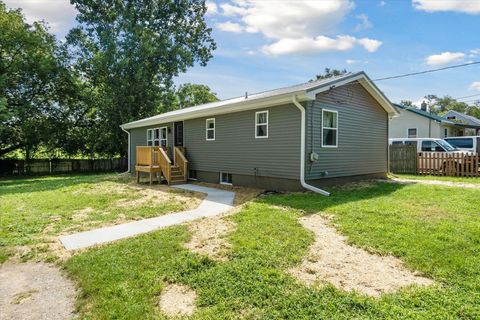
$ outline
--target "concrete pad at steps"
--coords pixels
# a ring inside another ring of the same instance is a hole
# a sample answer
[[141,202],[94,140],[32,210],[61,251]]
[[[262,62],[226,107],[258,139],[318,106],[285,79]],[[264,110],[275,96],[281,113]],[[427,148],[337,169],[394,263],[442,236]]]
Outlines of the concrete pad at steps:
[[109,242],[134,236],[181,223],[194,220],[201,218],[214,216],[225,212],[233,208],[234,192],[216,189],[197,185],[185,184],[173,186],[176,188],[208,194],[197,209],[169,214],[157,217],[135,221],[118,225],[91,230],[60,237],[59,239],[67,250],[73,250],[85,248],[95,245]]

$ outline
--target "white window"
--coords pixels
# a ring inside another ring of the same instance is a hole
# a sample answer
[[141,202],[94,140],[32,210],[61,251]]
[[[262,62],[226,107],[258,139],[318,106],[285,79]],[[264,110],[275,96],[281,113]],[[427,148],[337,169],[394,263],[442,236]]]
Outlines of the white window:
[[444,128],[444,137],[448,137],[448,128]]
[[255,113],[255,138],[268,138],[268,111],[261,111]]
[[338,145],[338,112],[324,109],[322,109],[322,147],[327,147],[336,148]]
[[220,184],[228,185],[232,185],[232,174],[230,173],[220,172]]
[[159,136],[160,146],[165,147],[167,147],[168,142],[167,137],[167,127],[163,127],[159,129]]
[[167,147],[168,143],[167,136],[167,127],[161,127],[163,128],[159,128],[149,129],[147,131],[147,145],[150,146],[158,146]]
[[215,140],[215,118],[209,118],[211,119],[206,119],[206,140],[209,141]]
[[417,138],[417,128],[410,128],[408,129],[407,130],[407,138]]

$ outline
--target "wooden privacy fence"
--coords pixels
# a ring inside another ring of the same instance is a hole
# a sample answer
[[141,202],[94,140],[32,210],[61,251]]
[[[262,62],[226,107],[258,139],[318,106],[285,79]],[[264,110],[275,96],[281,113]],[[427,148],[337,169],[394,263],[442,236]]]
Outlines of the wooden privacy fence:
[[480,177],[479,167],[480,163],[480,154],[475,154],[436,152],[417,152],[416,145],[409,145],[399,144],[399,145],[389,145],[390,167],[390,172],[395,173],[400,173],[426,175],[459,176],[464,177]]
[[449,153],[441,152],[419,152],[417,162],[418,164],[417,173],[421,175],[437,175],[450,176],[473,177],[479,177],[479,155],[477,154]]
[[64,173],[77,172],[75,173],[102,172],[115,172],[127,171],[128,167],[127,158],[114,158],[112,159],[35,159],[27,161],[23,160],[10,159],[0,160],[0,175],[4,176],[11,175],[34,175]]
[[398,145],[390,145],[389,151],[390,155],[390,172],[394,173],[415,174],[417,173],[417,150],[416,145],[408,145],[400,144]]

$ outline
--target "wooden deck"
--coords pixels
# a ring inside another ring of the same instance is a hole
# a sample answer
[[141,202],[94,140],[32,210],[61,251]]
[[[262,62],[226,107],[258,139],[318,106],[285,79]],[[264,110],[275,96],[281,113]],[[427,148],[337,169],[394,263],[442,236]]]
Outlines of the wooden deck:
[[185,156],[185,148],[181,147],[174,147],[173,153],[174,161],[173,165],[169,156],[170,152],[170,148],[146,146],[136,146],[136,164],[135,168],[137,177],[137,184],[140,180],[140,174],[144,172],[149,174],[150,184],[152,184],[155,177],[160,184],[164,179],[168,185],[187,182],[188,168],[188,161]]

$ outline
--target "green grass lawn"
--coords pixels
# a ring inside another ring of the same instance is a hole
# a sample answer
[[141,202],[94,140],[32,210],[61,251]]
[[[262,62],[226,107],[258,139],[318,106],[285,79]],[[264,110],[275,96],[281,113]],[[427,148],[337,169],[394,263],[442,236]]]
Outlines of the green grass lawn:
[[418,180],[435,180],[439,181],[456,182],[460,183],[479,184],[480,186],[480,177],[465,177],[443,176],[421,175],[398,174],[391,174],[390,177],[397,178],[405,179]]
[[[81,288],[78,307],[82,317],[86,319],[150,319],[163,318],[157,308],[160,291],[165,284],[170,282],[188,285],[198,293],[197,310],[191,318],[198,319],[393,319],[480,319],[480,194],[478,190],[424,185],[400,185],[381,182],[334,190],[330,198],[309,193],[268,196],[246,204],[242,210],[231,217],[238,226],[228,239],[232,246],[227,261],[214,261],[184,249],[182,245],[190,236],[186,226],[178,226],[86,251],[73,257],[65,263],[65,267]],[[435,280],[436,286],[405,289],[376,299],[355,293],[347,293],[330,286],[310,288],[299,283],[284,271],[288,268],[299,263],[313,240],[313,236],[296,221],[301,215],[319,213],[331,215],[339,231],[348,236],[351,243],[380,254],[392,253],[403,260],[406,266]]]
[[[16,251],[22,251],[22,258],[27,259],[39,256],[43,256],[48,259],[55,258],[48,246],[60,234],[89,229],[102,225],[115,223],[121,221],[156,216],[169,212],[179,211],[189,206],[187,197],[183,202],[178,199],[184,191],[170,191],[163,186],[138,186],[133,184],[130,176],[120,176],[116,174],[99,174],[95,175],[77,175],[27,178],[21,179],[0,179],[0,262],[4,261]],[[151,192],[158,192],[164,199],[158,199],[151,196]]]

